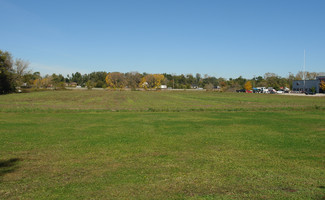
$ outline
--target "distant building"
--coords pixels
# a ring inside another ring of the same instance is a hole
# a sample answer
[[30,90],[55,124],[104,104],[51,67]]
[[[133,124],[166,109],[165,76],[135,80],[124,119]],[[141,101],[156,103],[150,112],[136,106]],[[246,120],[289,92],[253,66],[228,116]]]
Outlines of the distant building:
[[147,82],[143,82],[141,86],[142,87],[149,87],[149,84]]
[[322,93],[325,92],[321,90],[320,85],[321,81],[325,81],[325,76],[320,76],[316,77],[316,80],[294,80],[293,83],[292,90],[295,92],[308,92],[312,91],[312,88],[314,88],[317,94],[318,93]]
[[70,84],[69,82],[67,86],[72,87],[76,87],[77,85],[77,83],[75,82],[70,82]]

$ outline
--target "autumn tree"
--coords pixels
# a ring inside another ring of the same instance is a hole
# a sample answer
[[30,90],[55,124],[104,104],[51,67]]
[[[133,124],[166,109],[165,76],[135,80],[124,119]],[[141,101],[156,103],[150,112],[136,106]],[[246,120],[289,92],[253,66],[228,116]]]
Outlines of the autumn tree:
[[33,81],[33,85],[37,88],[40,88],[42,84],[41,79],[42,78],[38,78]]
[[162,83],[162,80],[163,82],[165,78],[163,74],[148,74],[142,78],[140,83],[139,86],[145,88],[145,89],[148,88],[155,88],[159,87]]
[[325,92],[325,81],[322,80],[320,84],[320,87],[324,94]]
[[108,73],[105,80],[107,84],[108,87],[111,88],[115,89],[119,88],[120,89],[125,87],[126,85],[126,80],[124,74],[123,74],[119,72],[110,72],[112,73]]
[[144,77],[146,82],[147,82],[148,88],[154,88],[155,86],[155,78],[154,74],[149,74]]
[[149,86],[147,80],[146,81],[146,76],[144,77],[142,77],[140,82],[139,85],[140,88],[148,89]]
[[252,90],[252,85],[251,81],[247,81],[244,86],[245,90]]
[[164,75],[160,74],[154,74],[154,79],[155,83],[154,81],[154,87],[156,87],[156,88],[160,86],[164,80],[165,79]]
[[47,88],[52,86],[52,76],[48,76],[47,74],[47,76],[41,79],[41,85],[43,88]]
[[40,72],[34,72],[32,75],[32,77],[31,84],[35,86],[37,88],[41,87],[41,77]]

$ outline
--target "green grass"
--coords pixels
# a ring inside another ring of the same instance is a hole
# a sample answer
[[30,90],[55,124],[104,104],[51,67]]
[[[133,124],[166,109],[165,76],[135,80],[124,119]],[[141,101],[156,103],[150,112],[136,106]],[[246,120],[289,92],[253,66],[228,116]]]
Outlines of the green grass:
[[300,97],[269,95],[241,94],[205,92],[117,92],[92,91],[54,91],[0,96],[0,199],[321,199],[325,197],[325,99],[321,97]]
[[152,91],[148,92],[139,91],[135,92],[127,91],[118,91],[114,92],[104,91],[48,91],[44,92],[40,92],[16,94],[1,96],[0,101],[0,111],[14,111],[18,112],[25,111],[44,111],[61,110],[104,111],[196,111],[209,111],[223,110],[227,111],[236,110],[284,110],[302,110],[314,108],[325,110],[325,106],[324,97],[303,97],[260,94],[226,93],[191,91],[178,92],[172,91],[156,92]]

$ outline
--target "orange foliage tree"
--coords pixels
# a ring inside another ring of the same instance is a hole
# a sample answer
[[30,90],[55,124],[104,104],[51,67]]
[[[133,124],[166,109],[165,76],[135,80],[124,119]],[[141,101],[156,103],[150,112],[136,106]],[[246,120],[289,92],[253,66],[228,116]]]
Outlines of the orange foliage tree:
[[247,81],[244,86],[245,90],[252,90],[252,85],[251,81]]

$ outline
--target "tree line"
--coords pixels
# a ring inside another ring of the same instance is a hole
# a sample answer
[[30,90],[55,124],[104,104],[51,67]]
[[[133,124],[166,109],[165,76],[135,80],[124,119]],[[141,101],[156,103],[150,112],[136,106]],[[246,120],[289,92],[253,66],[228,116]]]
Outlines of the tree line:
[[[246,88],[248,84],[252,87],[272,87],[277,90],[283,87],[292,88],[292,80],[302,80],[304,76],[304,73],[300,71],[296,74],[289,73],[288,77],[282,77],[270,72],[264,74],[264,76],[258,76],[251,79],[247,79],[240,76],[236,78],[232,78],[226,79],[222,77],[217,78],[206,74],[202,76],[199,72],[194,75],[190,74],[182,74],[178,75],[165,73],[161,74],[154,74],[134,72],[120,73],[122,72],[108,72],[102,71],[85,74],[77,72],[64,76],[61,74],[56,74],[41,76],[40,72],[32,72],[29,68],[29,62],[22,59],[14,59],[9,52],[3,51],[0,50],[0,94],[6,94],[16,91],[17,87],[50,88],[61,88],[79,86],[86,87],[90,89],[94,87],[97,88],[107,88],[118,89],[129,88],[133,90],[140,88],[148,89],[153,88],[157,88],[161,85],[165,85],[169,88],[178,89],[203,88],[210,90],[217,88],[223,91],[234,91],[239,89]],[[312,80],[322,74],[314,72],[305,72],[305,79],[308,80]]]

